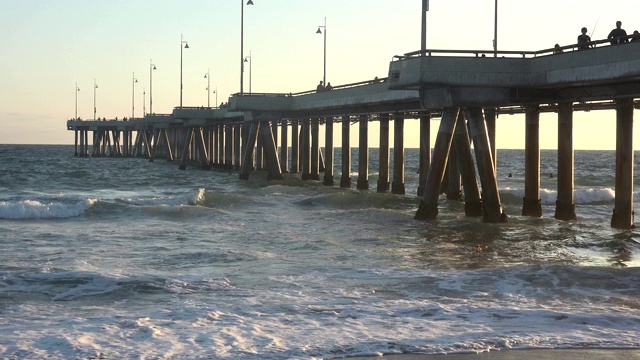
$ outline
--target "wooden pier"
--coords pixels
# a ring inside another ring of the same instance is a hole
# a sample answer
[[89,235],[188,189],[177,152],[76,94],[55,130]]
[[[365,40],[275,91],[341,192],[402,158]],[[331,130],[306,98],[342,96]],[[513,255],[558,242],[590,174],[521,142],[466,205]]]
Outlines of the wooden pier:
[[[333,91],[286,94],[234,94],[225,109],[177,107],[168,115],[149,115],[138,119],[93,121],[69,120],[66,127],[75,132],[75,155],[141,157],[153,161],[157,159],[178,160],[180,170],[193,163],[205,169],[214,168],[238,171],[240,179],[248,179],[253,170],[266,170],[268,179],[281,180],[284,173],[299,173],[303,180],[322,181],[324,185],[335,186],[333,133],[334,123],[342,124],[342,149],[350,149],[351,125],[358,124],[359,148],[357,189],[369,190],[368,122],[378,121],[380,126],[380,158],[376,191],[405,195],[404,164],[405,119],[418,119],[420,123],[420,163],[418,193],[422,200],[414,218],[421,220],[436,219],[442,187],[449,199],[464,199],[466,216],[481,216],[484,222],[506,222],[508,218],[502,208],[496,175],[495,122],[497,114],[525,113],[526,119],[525,154],[525,193],[522,209],[522,216],[542,217],[540,198],[539,116],[542,111],[558,113],[558,194],[554,217],[560,220],[576,220],[573,170],[573,111],[615,109],[617,127],[615,201],[611,223],[614,228],[628,229],[633,227],[633,109],[640,107],[635,98],[640,98],[640,42],[615,46],[599,46],[588,50],[574,51],[568,46],[562,54],[554,55],[551,49],[534,52],[498,52],[498,57],[484,57],[492,51],[425,50],[398,56],[390,64],[389,77],[335,87]],[[351,151],[343,151],[340,187],[351,187]],[[429,123],[432,118],[442,119],[432,151]],[[390,169],[390,121],[393,125],[394,168]],[[321,124],[325,132],[324,154],[320,142]]]

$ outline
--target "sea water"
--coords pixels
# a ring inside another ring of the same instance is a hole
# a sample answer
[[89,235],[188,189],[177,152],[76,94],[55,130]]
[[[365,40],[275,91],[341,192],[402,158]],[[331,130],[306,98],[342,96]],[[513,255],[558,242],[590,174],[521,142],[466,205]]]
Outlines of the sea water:
[[[577,221],[555,221],[557,152],[542,150],[541,181],[542,218],[520,217],[524,187],[524,150],[499,150],[497,174],[502,202],[510,223],[485,225],[479,218],[464,217],[464,204],[441,197],[437,220],[424,222],[412,219],[418,207],[418,150],[406,149],[406,196],[377,192],[377,149],[371,149],[370,190],[340,189],[285,173],[285,181],[267,181],[265,172],[253,172],[249,181],[239,180],[237,173],[193,167],[181,172],[175,162],[134,158],[74,158],[72,146],[0,146],[0,358],[19,359],[314,359],[396,353],[454,353],[516,348],[572,348],[577,347],[640,348],[640,236],[637,230],[621,231],[609,227],[614,203],[615,154],[611,151],[575,151],[575,193]],[[336,149],[336,183],[340,178],[340,149]],[[358,179],[354,160],[353,184]]]

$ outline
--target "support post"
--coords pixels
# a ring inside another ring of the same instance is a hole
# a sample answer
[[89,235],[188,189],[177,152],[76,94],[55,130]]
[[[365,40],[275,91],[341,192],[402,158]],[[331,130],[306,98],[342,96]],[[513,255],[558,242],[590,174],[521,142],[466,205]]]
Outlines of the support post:
[[265,156],[266,167],[268,172],[267,176],[268,180],[284,180],[281,171],[274,139],[273,135],[272,128],[267,121],[263,121],[260,125],[260,136],[262,139],[263,148]]
[[[446,173],[445,177],[447,180],[447,186],[444,190],[446,193],[447,200],[462,201],[462,197],[461,178],[460,171],[458,165],[458,155],[455,147],[452,147],[449,154],[449,159]],[[462,110],[459,114],[459,119],[461,115]]]
[[326,159],[323,182],[323,185],[328,186],[334,186],[334,154],[333,131],[333,126],[334,122],[332,117],[325,118],[325,157]]
[[404,114],[396,114],[394,117],[394,166],[393,173],[392,194],[405,194],[404,167]]
[[369,188],[368,174],[369,160],[368,135],[368,114],[361,114],[359,121],[359,168],[357,184],[357,189],[362,190],[368,190]]
[[526,107],[525,152],[525,191],[523,201],[522,216],[542,217],[542,212],[540,194],[540,156],[539,133],[539,120],[540,110],[539,105],[531,105]]
[[311,165],[310,160],[311,160],[310,147],[310,121],[308,118],[303,120],[302,121],[300,139],[300,145],[301,149],[300,151],[301,173],[302,171],[301,178],[303,180],[309,180],[311,171],[310,170]]
[[289,169],[288,164],[289,160],[288,159],[288,125],[286,120],[281,121],[281,144],[280,148],[281,158],[280,156],[281,162],[281,173],[288,173]]
[[243,180],[248,180],[250,172],[253,166],[253,153],[256,146],[259,124],[258,122],[251,122],[250,127],[246,143],[244,145],[245,149],[240,173],[239,178]]
[[351,159],[350,136],[350,120],[348,115],[344,115],[342,118],[342,142],[341,146],[342,160],[342,166],[341,173],[342,171],[340,186],[342,188],[350,188],[352,184],[351,181]]
[[615,205],[611,222],[612,227],[620,229],[631,229],[635,228],[634,224],[633,193],[633,169],[634,163],[633,140],[633,99],[616,100],[616,166],[615,189]]
[[234,147],[233,134],[233,130],[234,130],[232,125],[225,125],[225,164],[224,168],[229,170],[233,170],[233,151]]
[[496,126],[497,112],[495,108],[485,108],[484,111],[487,131],[493,162],[494,172],[497,168],[497,160],[496,137]]
[[421,197],[424,193],[424,186],[427,182],[427,175],[429,172],[429,167],[431,164],[431,114],[428,112],[420,115],[420,162],[418,190],[418,197]]
[[319,118],[311,118],[311,161],[310,174],[309,178],[313,180],[319,180],[319,162],[320,158],[319,139]]
[[390,119],[389,114],[379,114],[380,132],[379,161],[379,176],[377,184],[377,192],[387,192],[390,187],[389,177],[390,167],[389,124],[390,126]]
[[573,138],[573,121],[572,117],[573,113],[573,106],[571,102],[558,103],[558,158],[557,195],[556,208],[554,218],[561,220],[574,220],[577,218],[575,213],[574,190],[574,161]]
[[194,129],[193,127],[189,127],[185,133],[183,147],[181,162],[179,166],[180,171],[181,170],[186,170],[186,164],[188,159],[189,153],[189,146],[190,146],[193,133]]
[[460,173],[464,190],[465,211],[465,215],[471,217],[478,217],[482,215],[482,204],[479,191],[468,132],[465,120],[464,114],[461,110],[458,115],[453,141],[453,145],[457,159],[457,167]]
[[240,152],[241,146],[241,132],[242,126],[239,124],[235,124],[234,126],[233,124],[234,138],[234,152],[233,169],[238,171],[241,167],[241,150]]
[[300,147],[299,140],[299,123],[297,119],[291,121],[291,170],[290,168],[291,173],[299,173],[299,162],[300,156],[299,151]]
[[444,108],[439,129],[434,147],[433,158],[431,162],[424,189],[424,193],[420,202],[419,207],[414,217],[417,220],[425,220],[436,219],[438,212],[438,199],[440,192],[441,183],[444,176],[454,132],[459,110],[458,108]]
[[497,181],[495,174],[495,169],[485,122],[483,116],[482,109],[478,107],[471,107],[466,110],[470,124],[470,134],[473,140],[478,170],[482,186],[483,208],[482,216],[484,222],[493,223],[503,223],[508,221],[507,216],[503,211],[501,204]]

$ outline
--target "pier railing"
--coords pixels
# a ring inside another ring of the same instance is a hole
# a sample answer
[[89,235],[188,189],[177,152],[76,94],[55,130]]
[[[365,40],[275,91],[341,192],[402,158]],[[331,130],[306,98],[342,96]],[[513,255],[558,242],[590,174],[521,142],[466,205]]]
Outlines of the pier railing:
[[[495,54],[498,57],[522,57],[520,58],[547,56],[552,55],[558,55],[567,52],[578,51],[579,47],[578,44],[565,45],[567,46],[556,47],[535,51],[505,51],[501,50],[497,51],[491,50],[459,50],[437,49],[429,49],[410,52],[403,55],[395,55],[392,60],[394,61],[424,56],[433,56],[437,55],[446,56],[462,56],[485,57],[494,57]],[[591,49],[603,44],[610,46],[610,39],[603,39],[589,42],[587,44]],[[633,36],[632,35],[626,37],[629,41]]]

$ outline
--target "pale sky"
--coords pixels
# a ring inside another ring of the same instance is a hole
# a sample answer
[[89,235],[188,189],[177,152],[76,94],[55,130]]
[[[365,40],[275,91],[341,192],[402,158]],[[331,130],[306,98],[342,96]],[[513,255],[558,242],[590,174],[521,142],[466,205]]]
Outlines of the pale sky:
[[[75,82],[78,86],[78,116],[92,119],[94,77],[98,85],[96,93],[97,117],[131,117],[134,88],[136,117],[143,112],[143,94],[149,111],[149,71],[151,58],[158,69],[153,72],[153,110],[157,113],[168,113],[179,104],[180,64],[180,41],[182,33],[190,48],[183,51],[183,106],[207,106],[206,73],[209,68],[212,90],[217,89],[218,104],[240,89],[240,13],[242,0],[0,0],[0,76],[0,144],[73,144],[73,133],[66,130],[66,120],[75,116]],[[287,93],[313,89],[323,75],[323,36],[315,33],[327,17],[327,79],[333,86],[387,76],[389,63],[394,55],[419,50],[421,31],[421,0],[253,0],[256,5],[244,6],[244,34],[245,56],[252,55],[252,92]],[[498,50],[538,50],[575,43],[581,27],[587,27],[594,40],[605,38],[618,19],[629,34],[640,27],[640,0],[597,1],[593,0],[498,0]],[[468,49],[491,50],[494,30],[494,0],[431,0],[427,23],[427,47],[431,49]],[[615,149],[615,111],[574,113],[574,145],[576,149]],[[497,148],[524,148],[524,115],[499,116]],[[556,114],[542,114],[541,119],[541,148],[557,148]],[[408,133],[405,140],[406,147],[418,147],[418,139]],[[371,126],[371,146],[377,146],[376,126]],[[245,73],[245,93],[250,88],[248,67]],[[417,121],[406,121],[407,129],[417,128]],[[432,121],[432,135],[437,132],[438,121]],[[211,104],[216,103],[216,94],[211,92]],[[133,72],[138,83],[132,86]],[[633,148],[640,149],[637,141]]]

